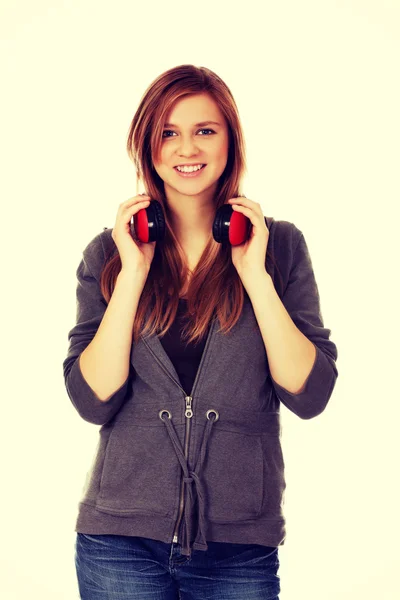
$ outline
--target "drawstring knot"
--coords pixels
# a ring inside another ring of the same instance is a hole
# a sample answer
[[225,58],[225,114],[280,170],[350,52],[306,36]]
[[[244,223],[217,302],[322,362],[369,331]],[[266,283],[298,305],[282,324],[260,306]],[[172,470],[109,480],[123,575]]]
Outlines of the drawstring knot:
[[[159,412],[159,416],[166,426],[174,449],[184,474],[183,481],[186,485],[185,490],[185,501],[184,508],[185,530],[184,540],[182,550],[182,555],[191,556],[191,521],[192,511],[195,504],[195,499],[192,485],[194,482],[198,501],[198,526],[196,535],[192,548],[204,551],[208,549],[207,543],[205,537],[205,494],[203,484],[200,478],[200,474],[205,457],[207,445],[214,422],[218,420],[219,414],[215,409],[209,409],[206,414],[207,421],[204,431],[198,459],[194,470],[189,470],[188,463],[176,432],[172,422],[172,416],[169,411],[163,410]],[[167,419],[162,418],[164,413],[168,415]],[[211,414],[215,415],[215,419],[210,419]]]

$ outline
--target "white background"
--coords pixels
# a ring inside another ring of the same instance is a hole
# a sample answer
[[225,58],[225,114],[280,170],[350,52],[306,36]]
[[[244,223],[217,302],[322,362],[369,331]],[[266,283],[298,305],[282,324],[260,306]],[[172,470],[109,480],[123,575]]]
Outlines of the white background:
[[301,420],[282,405],[282,442],[286,466],[286,500],[287,538],[280,550],[281,600],[398,599],[400,595],[398,424],[400,415],[398,296],[399,267],[398,234],[400,107],[399,69],[400,49],[400,8],[396,0],[307,0],[179,3],[118,1],[2,1],[0,8],[1,64],[1,205],[2,243],[1,510],[1,597],[10,600],[71,600],[79,597],[74,562],[74,526],[81,492],[97,441],[99,428],[80,419],[64,387],[62,364],[67,352],[67,332],[75,325],[75,274],[84,246],[105,227],[113,227],[119,203],[136,194],[134,168],[125,151],[128,128],[144,90],[154,78],[171,67],[186,63],[209,67],[225,80],[236,99],[244,128],[249,168],[244,188],[247,197],[261,203],[265,215],[293,222],[305,234],[320,292],[323,319],[338,347],[338,380],[326,410],[314,420]]

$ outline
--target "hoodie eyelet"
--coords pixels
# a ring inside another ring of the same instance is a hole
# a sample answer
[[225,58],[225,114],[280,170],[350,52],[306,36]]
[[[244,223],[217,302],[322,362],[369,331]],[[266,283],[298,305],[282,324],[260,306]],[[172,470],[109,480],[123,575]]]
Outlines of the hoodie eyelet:
[[219,414],[217,410],[213,409],[209,409],[206,413],[206,417],[209,421],[210,420],[209,417],[210,414],[213,413],[215,414],[215,418],[214,421],[217,421],[219,418]]
[[164,413],[167,413],[169,419],[173,418],[172,417],[171,413],[167,409],[163,409],[159,411],[159,416],[162,421],[164,421],[163,416]]

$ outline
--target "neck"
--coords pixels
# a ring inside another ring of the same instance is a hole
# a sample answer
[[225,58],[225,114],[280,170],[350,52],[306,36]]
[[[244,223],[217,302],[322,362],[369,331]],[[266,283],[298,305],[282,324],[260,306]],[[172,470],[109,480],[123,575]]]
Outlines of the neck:
[[169,188],[165,185],[165,193],[170,217],[171,225],[177,238],[184,249],[194,249],[206,244],[212,230],[212,224],[215,217],[215,207],[214,203],[215,189],[215,185],[197,195],[185,195],[174,189]]

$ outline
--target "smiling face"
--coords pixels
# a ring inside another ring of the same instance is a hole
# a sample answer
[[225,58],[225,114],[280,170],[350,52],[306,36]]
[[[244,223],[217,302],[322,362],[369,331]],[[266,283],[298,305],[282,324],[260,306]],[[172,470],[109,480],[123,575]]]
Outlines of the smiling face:
[[[158,174],[163,181],[167,197],[175,195],[192,196],[203,195],[205,191],[207,196],[214,194],[218,181],[225,168],[228,157],[228,129],[226,121],[218,106],[211,96],[205,93],[184,97],[178,101],[167,115],[162,136],[161,154],[159,162],[154,162],[154,166]],[[201,170],[188,176],[178,172],[175,166],[184,164],[205,165]]]

